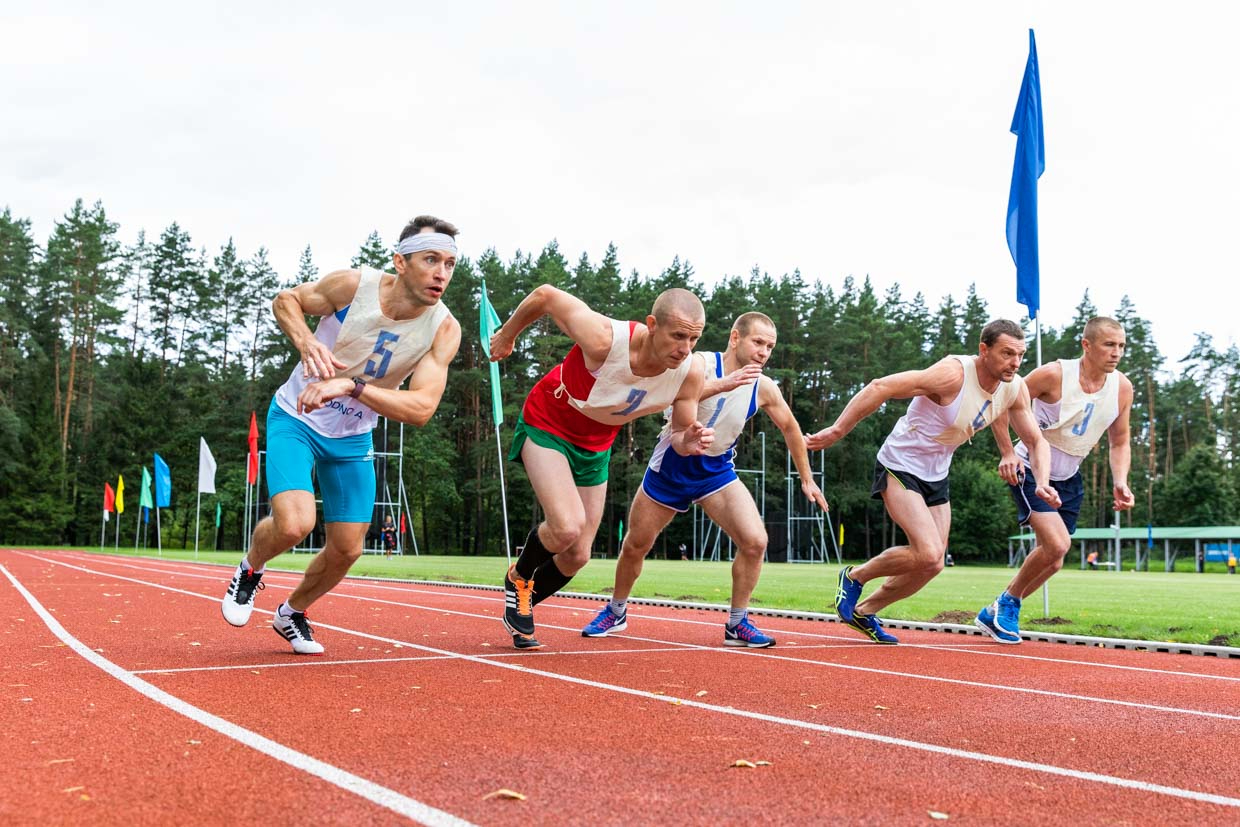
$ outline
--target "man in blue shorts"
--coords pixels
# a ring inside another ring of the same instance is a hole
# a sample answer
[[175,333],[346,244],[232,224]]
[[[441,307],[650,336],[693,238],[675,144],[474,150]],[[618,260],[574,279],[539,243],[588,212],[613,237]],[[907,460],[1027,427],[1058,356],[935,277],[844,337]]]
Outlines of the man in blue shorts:
[[1033,528],[1037,543],[1005,591],[989,606],[980,611],[974,623],[1001,644],[1020,644],[1019,615],[1021,602],[1060,570],[1070,545],[1085,492],[1079,466],[1105,433],[1109,441],[1109,462],[1113,480],[1113,508],[1118,511],[1132,509],[1135,499],[1126,482],[1130,466],[1130,413],[1133,397],[1133,385],[1117,368],[1127,345],[1123,327],[1112,318],[1096,317],[1089,320],[1083,332],[1081,357],[1055,361],[1037,368],[1025,378],[1042,438],[1050,445],[1050,481],[1063,502],[1057,509],[1035,495],[1028,449],[1022,441],[1013,448],[1005,414],[995,419],[993,434],[1001,455],[999,474],[1008,483],[1017,506],[1019,525]]
[[[301,355],[300,363],[274,397],[267,416],[267,479],[272,513],[255,527],[249,551],[236,569],[220,607],[227,622],[238,627],[248,623],[266,563],[292,547],[315,527],[316,509],[311,472],[316,471],[322,493],[326,540],[298,585],[276,612],[272,625],[299,655],[323,653],[304,614],[312,603],[335,587],[362,553],[365,537],[373,517],[376,489],[372,433],[379,416],[423,426],[435,412],[446,386],[448,366],[460,346],[460,326],[441,300],[457,261],[456,226],[432,216],[419,216],[405,226],[393,257],[394,275],[367,268],[334,271],[318,281],[280,292],[272,304],[277,322]],[[315,331],[309,329],[304,316],[321,317]],[[399,388],[409,378],[407,390]]]
[[617,565],[612,599],[582,631],[584,637],[603,637],[627,629],[627,602],[647,555],[660,533],[678,513],[684,513],[695,502],[733,541],[739,550],[733,562],[730,614],[724,630],[724,645],[758,648],[774,646],[776,640],[760,631],[748,617],[747,609],[760,572],[768,540],[762,518],[747,487],[740,483],[733,466],[734,447],[749,419],[762,408],[781,431],[799,473],[803,494],[824,511],[828,506],[812,475],[803,435],[776,382],[760,373],[777,343],[774,321],[760,312],[748,312],[735,319],[725,353],[698,353],[693,357],[704,362],[706,379],[697,410],[697,419],[714,429],[715,442],[704,454],[683,456],[670,449],[670,423],[664,428],[630,510],[628,528]]

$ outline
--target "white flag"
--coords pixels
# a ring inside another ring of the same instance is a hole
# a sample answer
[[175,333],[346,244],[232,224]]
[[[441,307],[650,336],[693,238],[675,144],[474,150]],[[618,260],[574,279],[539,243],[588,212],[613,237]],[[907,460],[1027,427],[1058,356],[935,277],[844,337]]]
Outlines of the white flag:
[[200,437],[200,447],[199,468],[198,487],[199,493],[215,493],[215,475],[217,466],[204,438]]

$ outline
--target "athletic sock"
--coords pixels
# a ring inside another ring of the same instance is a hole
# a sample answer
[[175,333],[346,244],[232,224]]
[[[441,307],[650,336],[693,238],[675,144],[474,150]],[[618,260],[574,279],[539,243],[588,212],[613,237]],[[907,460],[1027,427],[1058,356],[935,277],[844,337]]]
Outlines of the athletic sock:
[[554,555],[546,549],[539,538],[537,525],[526,538],[522,552],[515,565],[517,575],[523,579],[528,580],[534,577],[535,572],[546,563],[553,559]]
[[252,565],[248,560],[248,554],[242,558],[241,564],[243,572],[254,572],[260,574],[265,573],[265,565],[259,569],[254,569]]
[[627,603],[627,599],[622,600],[611,600],[609,603],[609,608],[615,617],[623,617],[626,611]]
[[1015,603],[1018,607],[1021,603],[1021,599],[1011,595],[1006,589],[1000,596],[1001,600],[1005,598],[1009,601]]
[[571,581],[573,575],[566,575],[560,571],[553,556],[545,562],[533,574],[534,585],[532,603],[536,605],[556,593]]
[[291,616],[297,612],[288,604],[287,600],[281,604],[277,611],[279,616],[287,618]]
[[730,628],[735,628],[745,617],[747,613],[747,608],[742,608],[730,607],[729,614],[729,619],[726,625]]

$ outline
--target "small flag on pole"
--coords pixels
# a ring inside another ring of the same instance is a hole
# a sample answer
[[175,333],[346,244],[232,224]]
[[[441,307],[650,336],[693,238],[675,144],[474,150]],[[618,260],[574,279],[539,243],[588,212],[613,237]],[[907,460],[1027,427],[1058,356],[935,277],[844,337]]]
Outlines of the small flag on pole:
[[170,507],[171,485],[170,468],[157,452],[154,456],[155,507],[160,508]]
[[217,505],[215,519],[215,525],[218,529],[221,524],[221,503],[217,500]]
[[142,479],[140,485],[140,506],[149,510],[154,507],[151,491],[151,477],[145,466],[142,469]]
[[109,513],[115,511],[115,493],[110,484],[105,482],[104,491],[103,516],[105,523],[109,518]]
[[1010,131],[1018,136],[1007,211],[1006,236],[1010,252],[1017,269],[1017,300],[1028,308],[1030,319],[1036,319],[1040,306],[1040,288],[1037,211],[1037,183],[1045,168],[1043,118],[1039,71],[1034,32],[1029,29],[1029,55]]
[[[489,299],[484,278],[481,283],[480,310],[480,336],[483,350],[489,361],[491,356],[490,349],[490,340],[495,331],[501,326],[500,320]],[[497,426],[503,423],[503,412],[498,362],[489,362],[490,368],[490,383],[493,421]]]
[[252,411],[250,427],[247,440],[248,444],[247,469],[247,483],[252,485],[256,482],[258,473],[258,431],[256,421],[256,413]]
[[217,465],[204,438],[200,436],[200,449],[198,483],[198,490],[200,494],[207,493],[215,493],[215,477]]
[[838,526],[838,545],[842,548],[844,545],[844,526],[842,522]]
[[123,514],[124,510],[124,490],[123,475],[118,475],[118,484],[116,490],[116,496],[115,501],[116,513]]

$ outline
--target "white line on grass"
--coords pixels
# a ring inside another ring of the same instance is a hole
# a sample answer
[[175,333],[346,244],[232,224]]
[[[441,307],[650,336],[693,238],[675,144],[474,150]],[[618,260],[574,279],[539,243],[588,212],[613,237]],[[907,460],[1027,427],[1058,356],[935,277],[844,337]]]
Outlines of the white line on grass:
[[207,712],[150,684],[94,651],[70,634],[4,566],[0,564],[0,569],[54,635],[90,663],[137,692],[179,714],[287,765],[317,777],[373,803],[420,823],[434,827],[470,827],[471,823],[455,816],[298,751]]
[[[1179,788],[1132,779],[965,750],[862,731],[843,728],[731,707],[723,707],[687,698],[665,695],[553,672],[547,672],[514,663],[455,653],[428,646],[320,623],[319,627],[389,644],[397,644],[494,668],[506,669],[533,676],[617,693],[648,700],[704,710],[710,712],[904,748],[1008,768],[1022,769],[1067,778],[1218,805],[1240,808],[1240,798]],[[113,574],[91,570],[58,561],[48,561],[58,565],[213,601],[218,598]],[[712,652],[705,647],[690,647]]]

